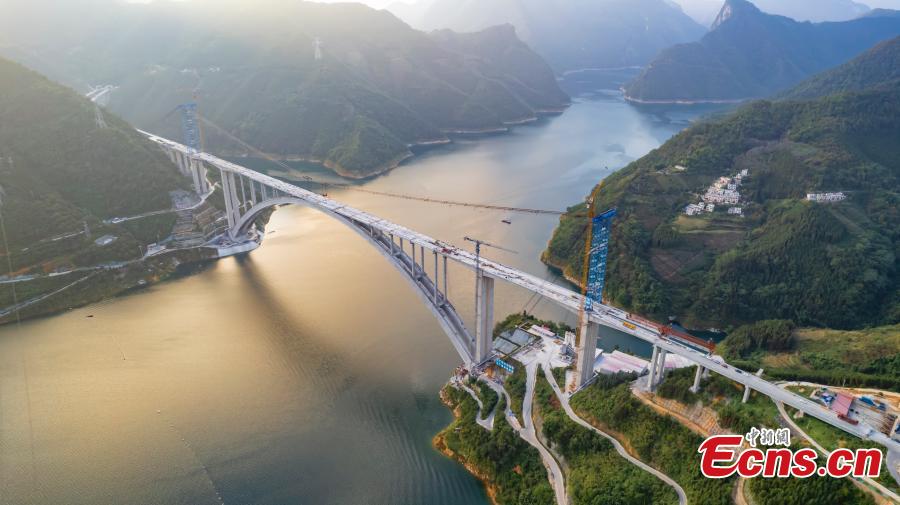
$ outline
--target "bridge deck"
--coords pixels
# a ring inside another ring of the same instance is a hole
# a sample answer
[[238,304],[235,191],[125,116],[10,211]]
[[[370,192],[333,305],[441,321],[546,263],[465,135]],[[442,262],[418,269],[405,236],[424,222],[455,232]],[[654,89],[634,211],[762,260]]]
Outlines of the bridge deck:
[[[837,418],[836,414],[816,402],[790,392],[752,374],[742,371],[697,350],[665,338],[658,330],[650,328],[640,322],[630,321],[626,312],[607,305],[596,304],[589,316],[591,321],[626,333],[673,353],[684,357],[712,371],[802,411],[833,426],[865,439],[869,439],[900,452],[900,443],[864,424],[854,425]],[[477,268],[475,254],[331,199],[206,153],[197,153],[192,156],[221,170],[233,172],[352,222],[408,241],[473,270]],[[481,257],[480,266],[485,275],[511,283],[548,299],[576,314],[584,303],[582,295],[564,287],[529,274]],[[166,148],[190,154],[186,146],[152,134],[141,131],[152,141]],[[624,326],[625,321],[635,325],[634,329]]]

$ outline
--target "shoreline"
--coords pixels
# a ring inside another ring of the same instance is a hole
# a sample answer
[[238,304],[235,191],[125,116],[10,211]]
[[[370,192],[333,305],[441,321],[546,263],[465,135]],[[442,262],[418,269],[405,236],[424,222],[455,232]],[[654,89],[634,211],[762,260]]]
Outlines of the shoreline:
[[[45,305],[40,304],[22,309],[21,322],[31,321],[58,316],[70,311],[120,297],[184,276],[194,275],[194,271],[183,270],[201,268],[219,259],[208,246],[200,246],[192,249],[176,249],[160,255],[146,258],[138,264],[124,265],[119,268],[98,271],[110,282],[106,288],[79,298],[67,299],[68,293],[58,293],[59,297],[54,297]],[[16,317],[13,312],[0,317],[0,328],[16,323]]]
[[637,70],[642,70],[645,66],[634,65],[636,66],[601,67],[590,67],[568,70],[562,72],[559,76],[560,77],[564,78],[568,76],[580,73],[593,72],[614,71]]
[[624,88],[620,88],[623,97],[626,102],[634,104],[647,105],[717,105],[740,104],[748,101],[755,100],[756,98],[726,99],[664,99],[656,100],[635,98],[629,95]]
[[445,394],[446,385],[440,389],[439,396],[442,404],[451,411],[454,417],[453,421],[434,436],[432,440],[432,447],[441,454],[463,466],[467,472],[477,479],[484,487],[489,500],[492,505],[500,505],[496,499],[496,488],[489,478],[484,475],[461,455],[450,449],[446,444],[444,440],[444,432],[460,420],[459,405],[455,408],[451,405]]
[[[282,162],[299,162],[317,164],[344,178],[357,181],[374,178],[389,172],[397,168],[407,161],[419,155],[411,149],[449,145],[453,143],[452,136],[468,136],[495,135],[510,133],[514,127],[535,123],[546,117],[554,117],[562,114],[573,104],[569,102],[557,108],[536,109],[533,116],[502,122],[502,126],[478,129],[446,129],[440,130],[446,137],[417,141],[406,145],[407,151],[386,162],[363,173],[351,172],[341,165],[321,158],[296,154],[283,155],[261,152],[263,159],[274,160]],[[243,158],[254,158],[251,153],[245,151],[240,153],[224,151],[219,153],[222,157]]]

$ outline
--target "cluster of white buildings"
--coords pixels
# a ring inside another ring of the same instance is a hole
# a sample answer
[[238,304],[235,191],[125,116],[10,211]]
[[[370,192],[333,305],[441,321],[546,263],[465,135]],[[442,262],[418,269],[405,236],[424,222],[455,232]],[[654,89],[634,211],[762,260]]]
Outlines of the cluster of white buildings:
[[705,204],[702,202],[695,204],[690,204],[685,207],[685,214],[689,216],[699,215],[705,212],[712,212],[716,209],[714,204]]
[[749,169],[743,169],[740,173],[733,177],[721,177],[714,182],[701,197],[701,201],[697,203],[686,206],[684,211],[686,215],[691,216],[698,215],[706,212],[711,213],[715,211],[717,205],[722,205],[729,206],[728,213],[734,215],[743,215],[743,211],[741,207],[737,206],[740,202],[741,197],[739,189],[743,182],[743,180],[749,176]]
[[839,202],[844,200],[848,197],[842,192],[829,192],[827,193],[811,193],[807,194],[807,200],[813,202]]

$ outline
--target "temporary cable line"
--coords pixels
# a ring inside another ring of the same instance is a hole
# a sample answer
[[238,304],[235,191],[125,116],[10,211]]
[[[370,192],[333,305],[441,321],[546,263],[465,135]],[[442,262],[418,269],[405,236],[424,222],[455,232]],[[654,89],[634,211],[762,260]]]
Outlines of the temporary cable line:
[[[13,273],[11,255],[7,238],[2,212],[2,198],[0,198],[0,235],[1,233],[4,246],[7,263],[8,273],[11,277]],[[17,326],[21,325],[20,313],[17,295],[16,283],[11,283],[13,302],[13,307],[16,319]],[[2,190],[0,190],[0,197],[2,197]]]
[[[529,299],[525,303],[523,307],[523,312],[528,313],[533,313],[537,308],[540,303],[544,301],[546,297],[535,291]],[[555,283],[559,280],[560,276],[552,271],[548,271],[547,275],[544,276],[543,280]]]
[[[406,194],[365,189],[353,184],[329,182],[315,179],[305,175],[300,175],[302,179],[307,182],[344,189],[352,191],[399,199],[446,205],[521,213],[544,215],[554,215],[561,216],[565,212],[552,210],[524,208],[491,204],[483,204],[435,198]],[[282,168],[290,172],[294,170],[294,168],[238,138],[204,117],[200,117],[202,122],[249,150]]]

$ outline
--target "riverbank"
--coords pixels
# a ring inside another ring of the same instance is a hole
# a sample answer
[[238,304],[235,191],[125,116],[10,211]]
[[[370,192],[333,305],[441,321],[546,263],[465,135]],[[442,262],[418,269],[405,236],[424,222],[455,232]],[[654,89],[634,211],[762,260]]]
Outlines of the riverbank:
[[359,181],[370,179],[383,175],[401,166],[417,156],[419,150],[446,145],[453,143],[453,137],[468,138],[468,139],[510,133],[515,127],[533,125],[542,119],[562,115],[572,105],[569,103],[562,107],[535,110],[533,115],[521,118],[503,121],[500,126],[470,129],[445,129],[439,130],[445,137],[421,140],[407,145],[407,150],[401,153],[387,161],[365,170],[354,170],[334,161],[312,156],[297,154],[284,155],[264,152],[248,146],[249,151],[218,151],[220,156],[227,158],[247,158],[253,156],[260,156],[271,161],[292,163],[308,163],[321,166],[344,178]]
[[622,87],[623,98],[630,103],[645,105],[683,105],[687,106],[696,105],[723,105],[738,104],[753,100],[755,98],[727,99],[660,99],[656,100],[650,99],[642,99],[633,97],[627,94]]
[[[26,297],[16,296],[18,311],[11,309],[11,304],[0,318],[0,325],[49,316],[119,296],[163,282],[179,275],[195,265],[199,268],[205,262],[213,261],[217,256],[216,250],[211,248],[198,248],[186,250],[177,250],[118,267],[102,268],[86,273],[77,280],[67,278],[81,274],[60,275],[59,287],[51,286],[43,292]],[[24,289],[16,288],[19,293],[28,293],[26,283],[46,283],[44,279],[21,281]]]
[[[445,385],[440,394],[442,403],[454,413],[454,421],[433,438],[432,445],[440,453],[464,466],[466,470],[483,483],[491,503],[495,505],[508,505],[532,503],[553,503],[554,496],[537,450],[522,440],[505,420],[497,420],[493,431],[488,431],[476,423],[477,403],[466,393]],[[505,410],[506,398],[501,398],[497,407],[499,412]]]

